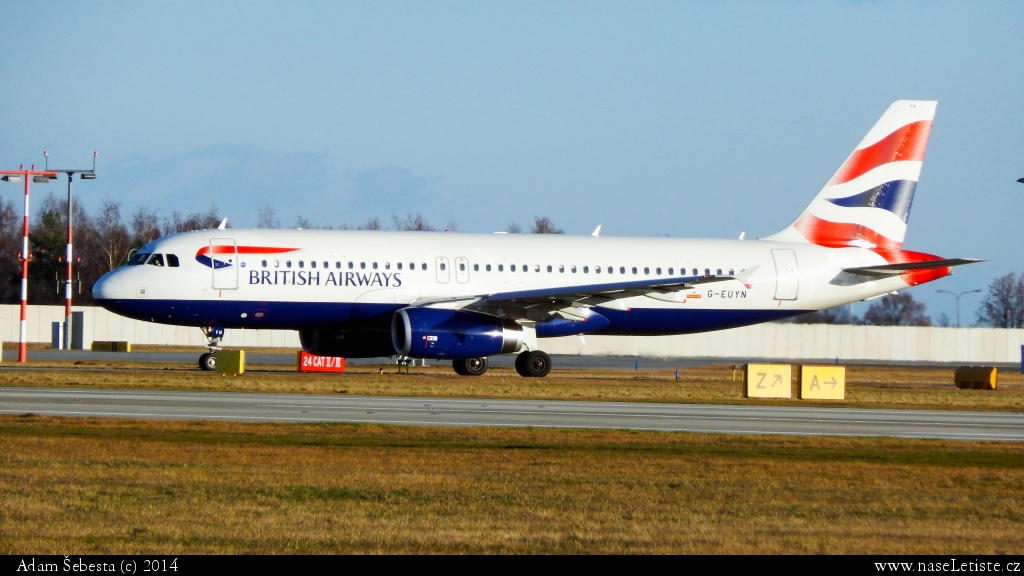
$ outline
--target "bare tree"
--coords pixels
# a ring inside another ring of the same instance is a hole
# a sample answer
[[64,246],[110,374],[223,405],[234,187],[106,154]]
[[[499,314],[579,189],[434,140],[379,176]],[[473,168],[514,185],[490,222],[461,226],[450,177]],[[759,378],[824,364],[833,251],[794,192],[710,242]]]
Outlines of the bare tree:
[[512,222],[507,225],[506,231],[511,234],[517,234],[522,233],[522,228],[518,223]]
[[551,220],[547,217],[535,217],[535,221],[530,233],[539,234],[564,234],[564,230],[557,228]]
[[365,223],[357,227],[358,230],[373,230],[375,231],[382,230],[382,225],[379,219],[375,217],[368,219]]
[[909,293],[893,294],[887,295],[875,301],[864,314],[864,323],[869,325],[890,326],[931,326],[931,320],[925,313],[925,305],[914,300]]
[[276,218],[274,209],[268,205],[264,205],[258,209],[258,213],[257,228],[267,229],[268,228],[280,228],[280,221]]
[[1013,272],[994,280],[990,285],[988,293],[978,309],[979,323],[998,328],[1017,328],[1024,327],[1024,274],[1018,279]]
[[155,212],[141,207],[135,211],[132,217],[131,226],[131,237],[132,249],[137,249],[154,240],[161,236],[161,231],[158,218]]
[[120,203],[109,200],[104,200],[99,215],[94,221],[91,237],[87,241],[90,262],[96,265],[100,272],[104,273],[113,269],[125,262],[132,247],[132,237],[123,223],[120,214]]
[[198,212],[183,216],[179,212],[174,211],[169,219],[165,219],[164,224],[164,234],[170,234],[188,231],[210,229],[217,228],[221,221],[216,206],[211,206],[207,213],[203,214]]
[[297,216],[296,221],[295,228],[300,229],[320,229],[321,227],[309,219],[303,216]]
[[420,212],[414,215],[410,213],[403,220],[396,215],[392,215],[393,226],[396,230],[407,231],[435,231],[436,229],[428,223]]

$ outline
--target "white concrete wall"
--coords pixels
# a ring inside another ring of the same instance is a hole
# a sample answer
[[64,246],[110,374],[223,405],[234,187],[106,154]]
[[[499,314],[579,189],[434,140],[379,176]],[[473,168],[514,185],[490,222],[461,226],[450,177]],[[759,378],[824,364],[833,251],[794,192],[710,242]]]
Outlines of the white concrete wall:
[[[544,350],[552,354],[613,355],[660,357],[686,357],[778,359],[782,360],[901,361],[976,363],[1020,363],[1020,348],[1024,343],[1024,330],[1013,329],[806,325],[769,324],[691,335],[655,337],[584,337],[585,345],[577,336],[542,340]],[[84,314],[83,345],[88,349],[94,340],[121,340],[137,344],[176,345],[202,347],[206,341],[199,329],[169,326],[127,319],[97,307],[73,307]],[[223,345],[232,346],[299,348],[298,332],[267,330],[227,330]],[[64,321],[63,306],[29,306],[27,341],[34,343],[50,343],[51,323]],[[19,340],[19,305],[1,305],[0,310],[0,338],[8,345]]]

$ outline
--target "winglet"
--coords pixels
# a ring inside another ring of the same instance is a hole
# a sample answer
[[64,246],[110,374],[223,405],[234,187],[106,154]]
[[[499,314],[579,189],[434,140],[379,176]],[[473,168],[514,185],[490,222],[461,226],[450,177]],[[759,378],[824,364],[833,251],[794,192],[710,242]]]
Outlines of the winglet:
[[228,221],[229,220],[225,217],[220,223],[217,228],[222,230],[226,229]]
[[592,234],[593,237],[599,237],[599,234],[601,229],[601,225],[598,225],[595,229]]

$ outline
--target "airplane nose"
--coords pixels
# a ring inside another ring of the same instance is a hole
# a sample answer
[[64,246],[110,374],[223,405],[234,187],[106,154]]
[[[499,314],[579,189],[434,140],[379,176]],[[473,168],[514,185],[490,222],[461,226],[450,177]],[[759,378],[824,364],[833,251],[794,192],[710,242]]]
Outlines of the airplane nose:
[[125,284],[123,276],[119,270],[113,270],[102,276],[94,285],[92,291],[94,299],[98,301],[123,299],[129,296],[128,292],[125,289]]

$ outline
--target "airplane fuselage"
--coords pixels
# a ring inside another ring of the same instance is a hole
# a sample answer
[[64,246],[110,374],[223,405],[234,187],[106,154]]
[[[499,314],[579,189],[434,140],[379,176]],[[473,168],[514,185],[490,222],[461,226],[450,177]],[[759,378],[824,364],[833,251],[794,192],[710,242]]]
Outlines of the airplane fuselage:
[[[848,286],[829,284],[844,268],[887,263],[880,255],[862,248],[824,248],[818,245],[759,241],[542,235],[300,230],[242,230],[226,229],[182,233],[152,242],[137,254],[165,254],[162,265],[144,264],[126,266],[103,278],[93,289],[102,305],[126,317],[167,324],[232,328],[302,329],[353,326],[388,330],[394,311],[432,296],[473,295],[697,276],[728,276],[732,279],[675,291],[670,301],[654,293],[588,305],[610,322],[592,334],[659,335],[708,331],[763,322],[861,300],[906,287],[900,276]],[[550,336],[543,325],[550,314],[536,316],[539,337]],[[177,256],[178,266],[169,266],[167,255]],[[466,300],[451,304],[460,308]]]

